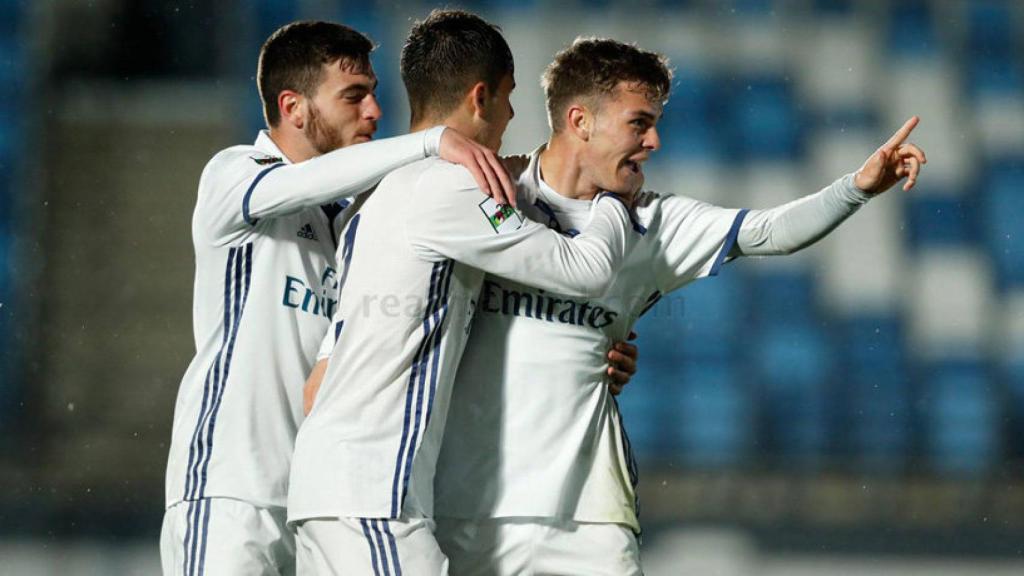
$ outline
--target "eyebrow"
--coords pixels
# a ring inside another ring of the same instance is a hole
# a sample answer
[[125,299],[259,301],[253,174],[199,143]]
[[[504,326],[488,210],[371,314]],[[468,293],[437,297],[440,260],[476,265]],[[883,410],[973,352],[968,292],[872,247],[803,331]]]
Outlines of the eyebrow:
[[634,119],[639,118],[643,118],[652,121],[658,120],[658,115],[644,110],[637,110],[631,114]]
[[378,80],[374,77],[371,83],[361,82],[349,85],[339,91],[340,96],[359,92],[370,92],[375,90],[378,84]]

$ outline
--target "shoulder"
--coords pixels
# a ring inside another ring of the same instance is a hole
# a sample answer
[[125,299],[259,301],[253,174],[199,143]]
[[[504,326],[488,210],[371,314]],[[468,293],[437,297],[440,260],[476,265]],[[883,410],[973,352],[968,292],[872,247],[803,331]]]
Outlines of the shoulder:
[[418,187],[433,189],[459,190],[466,189],[476,189],[477,185],[468,169],[460,165],[454,164],[436,157],[431,157],[413,164],[422,166],[422,170],[418,175]]
[[257,173],[283,161],[280,157],[271,156],[251,145],[238,145],[223,150],[214,155],[204,168],[201,179],[201,188],[203,183],[214,186],[225,182],[229,182],[248,177],[253,173]]
[[660,229],[666,224],[685,220],[700,210],[704,203],[686,196],[671,194],[664,194],[648,190],[639,192],[634,203],[636,214],[641,223],[649,228]]

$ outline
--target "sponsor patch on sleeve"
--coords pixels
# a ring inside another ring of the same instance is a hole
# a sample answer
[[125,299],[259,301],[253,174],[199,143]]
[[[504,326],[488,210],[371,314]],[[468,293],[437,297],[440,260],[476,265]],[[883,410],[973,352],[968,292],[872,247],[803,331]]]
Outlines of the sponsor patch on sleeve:
[[282,162],[282,158],[273,156],[249,156],[256,164],[261,166],[273,164]]
[[511,232],[519,229],[523,224],[523,220],[521,216],[514,208],[509,205],[498,205],[494,199],[489,197],[479,204],[480,209],[491,226],[497,234]]

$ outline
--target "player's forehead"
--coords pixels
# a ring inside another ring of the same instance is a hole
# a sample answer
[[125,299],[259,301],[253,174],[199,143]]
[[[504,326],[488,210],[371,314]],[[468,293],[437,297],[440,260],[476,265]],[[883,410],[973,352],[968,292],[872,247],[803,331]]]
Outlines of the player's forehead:
[[324,64],[321,76],[320,90],[325,88],[333,92],[351,87],[359,87],[371,90],[376,88],[378,80],[372,65],[368,59],[362,61],[349,58],[340,58],[340,59]]
[[620,81],[609,95],[605,96],[601,107],[623,116],[632,117],[646,117],[653,120],[659,119],[663,111],[663,102],[656,98],[649,86],[640,82]]

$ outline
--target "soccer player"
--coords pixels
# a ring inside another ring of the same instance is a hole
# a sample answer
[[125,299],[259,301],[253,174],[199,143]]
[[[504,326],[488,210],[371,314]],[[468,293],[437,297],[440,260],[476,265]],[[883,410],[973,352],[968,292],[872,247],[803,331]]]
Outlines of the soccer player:
[[[602,195],[594,202],[590,221],[573,240],[535,222],[523,221],[518,211],[481,198],[466,169],[429,158],[390,173],[366,199],[346,227],[339,253],[342,287],[330,343],[336,339],[319,394],[296,439],[288,501],[289,520],[297,525],[298,571],[304,574],[447,574],[447,562],[433,537],[433,472],[445,422],[452,384],[485,272],[514,281],[527,282],[554,292],[592,299],[603,292],[639,235],[622,200],[614,195]],[[401,68],[411,107],[413,130],[441,122],[496,150],[513,111],[508,98],[514,86],[512,53],[498,29],[478,17],[462,11],[436,11],[413,27],[402,53]],[[493,359],[501,363],[505,352],[498,350]]]
[[[641,575],[636,535],[640,530],[636,502],[637,470],[619,411],[605,384],[603,352],[609,343],[627,335],[637,318],[661,296],[699,278],[716,275],[725,260],[744,255],[790,254],[820,239],[869,200],[907,176],[904,190],[913,187],[925,155],[913,144],[902,144],[918,121],[913,117],[856,172],[843,177],[819,192],[769,210],[729,210],[682,197],[643,191],[634,197],[642,237],[607,293],[599,298],[577,298],[527,281],[490,276],[484,280],[469,341],[459,368],[435,481],[437,540],[459,576],[540,574]],[[543,80],[551,129],[550,141],[530,156],[528,166],[518,179],[519,205],[527,215],[571,236],[589,219],[594,197],[603,191],[632,192],[643,182],[642,166],[660,146],[657,125],[672,79],[664,57],[612,40],[579,39],[550,63]]]
[[196,272],[193,321],[197,352],[182,380],[176,404],[166,480],[166,512],[160,541],[164,574],[294,574],[294,534],[285,526],[287,481],[294,438],[302,413],[302,386],[337,303],[338,276],[334,264],[335,241],[345,197],[367,190],[392,169],[434,155],[466,163],[484,187],[502,195],[502,179],[507,180],[494,153],[444,126],[370,144],[381,111],[373,93],[377,82],[368,58],[373,45],[365,36],[347,27],[324,22],[300,22],[283,27],[269,38],[261,50],[257,80],[269,131],[261,131],[254,145],[232,147],[217,154],[202,172],[192,228],[196,257]]

